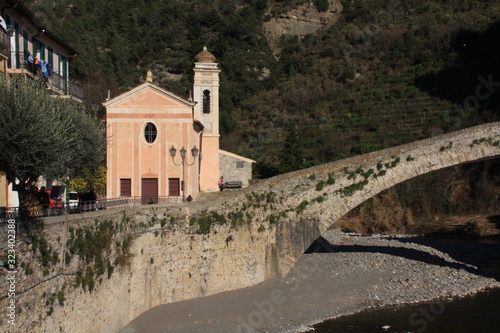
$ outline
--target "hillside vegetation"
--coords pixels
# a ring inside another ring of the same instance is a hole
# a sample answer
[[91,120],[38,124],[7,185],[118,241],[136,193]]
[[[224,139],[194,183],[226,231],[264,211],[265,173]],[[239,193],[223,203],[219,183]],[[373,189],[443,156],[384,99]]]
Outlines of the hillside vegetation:
[[[479,76],[500,78],[499,67],[500,4],[496,1],[431,0],[343,0],[339,20],[311,34],[303,36],[282,35],[277,56],[263,33],[263,23],[307,2],[302,0],[285,1],[259,0],[180,1],[144,0],[135,1],[40,0],[27,2],[42,20],[80,52],[73,62],[73,77],[86,83],[88,100],[97,109],[109,90],[115,95],[140,83],[148,69],[152,69],[157,83],[184,96],[188,96],[193,56],[205,45],[217,58],[222,68],[221,99],[222,144],[224,148],[257,160],[263,165],[262,176],[280,172],[279,151],[287,137],[286,125],[291,119],[300,125],[304,164],[297,167],[325,162],[425,137],[498,118],[498,90],[478,105],[463,105],[467,96],[474,96]],[[315,0],[316,8],[326,12],[330,2]]]
[[[128,0],[121,1],[58,0],[25,1],[50,28],[78,50],[79,54],[73,61],[73,77],[86,85],[87,105],[93,112],[102,113],[100,105],[110,89],[113,96],[142,82],[148,68],[153,71],[156,83],[185,97],[189,95],[193,56],[205,45],[216,56],[221,68],[221,148],[255,159],[256,177],[264,177],[412,141],[481,123],[500,120],[500,17],[500,3],[495,0],[274,0]],[[468,169],[460,168],[444,172],[452,178],[433,176],[398,187],[397,201],[425,217],[438,213],[465,213],[481,206],[495,212],[499,211],[498,164],[481,163]],[[262,26],[308,3],[319,13],[328,13],[339,1],[342,8],[336,17],[314,33],[299,36],[288,34],[271,43]],[[428,193],[428,197],[409,199],[412,192]],[[470,176],[457,180],[464,172]],[[480,191],[478,183],[489,189]]]

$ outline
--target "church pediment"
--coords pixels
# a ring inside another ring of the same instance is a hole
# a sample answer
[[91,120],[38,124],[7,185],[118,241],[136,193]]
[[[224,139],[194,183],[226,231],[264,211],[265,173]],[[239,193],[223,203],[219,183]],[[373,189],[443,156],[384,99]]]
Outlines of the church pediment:
[[156,107],[163,107],[178,108],[193,107],[195,103],[187,100],[173,93],[159,87],[151,83],[147,82],[139,86],[102,104],[107,108],[133,108]]

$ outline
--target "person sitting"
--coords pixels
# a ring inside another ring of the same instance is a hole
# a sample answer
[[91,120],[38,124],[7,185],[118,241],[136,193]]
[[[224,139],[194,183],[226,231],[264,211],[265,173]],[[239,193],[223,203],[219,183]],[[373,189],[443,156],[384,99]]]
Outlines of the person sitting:
[[225,181],[223,176],[221,176],[218,183],[219,185],[219,187],[220,191],[224,191],[225,187]]

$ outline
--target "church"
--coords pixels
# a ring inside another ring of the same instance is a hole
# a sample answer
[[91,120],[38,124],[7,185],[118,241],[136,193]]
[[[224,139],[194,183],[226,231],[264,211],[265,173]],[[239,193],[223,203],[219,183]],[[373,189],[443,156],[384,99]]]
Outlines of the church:
[[[219,150],[219,69],[215,56],[205,48],[194,59],[192,98],[186,99],[160,87],[153,82],[152,73],[148,71],[146,82],[126,92],[103,103],[106,109],[107,167],[107,198],[133,197],[141,199],[143,204],[163,202],[178,202],[195,199],[200,192],[217,191],[219,178],[227,173],[239,178],[233,180],[242,182],[243,186],[249,185],[253,160]],[[226,163],[228,154],[233,157],[234,163]]]

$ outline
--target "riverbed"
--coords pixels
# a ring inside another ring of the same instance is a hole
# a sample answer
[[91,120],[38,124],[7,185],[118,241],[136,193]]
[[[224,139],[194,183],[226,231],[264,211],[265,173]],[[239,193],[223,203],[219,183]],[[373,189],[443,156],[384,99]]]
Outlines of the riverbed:
[[[366,310],[352,315],[344,316],[317,324],[311,332],[318,333],[370,333],[383,332],[387,333],[406,332],[419,332],[432,333],[451,332],[458,333],[481,332],[497,332],[500,321],[500,288],[492,288],[476,294],[458,298],[440,298],[432,301],[409,305],[402,305],[390,306],[379,309]],[[477,250],[468,254],[467,257],[475,256],[482,269],[500,279],[500,257],[495,257],[496,251],[492,245],[500,246],[500,240],[496,237],[477,239],[419,239],[420,242],[433,244],[437,247],[447,247],[449,243],[462,243],[462,249]],[[490,244],[485,247],[479,245],[467,246],[471,244]],[[479,253],[483,254],[483,258],[478,257]],[[484,256],[484,250],[488,253]]]
[[403,304],[413,304],[433,300],[436,307],[444,302],[474,294],[480,291],[500,287],[500,281],[482,266],[485,258],[500,258],[500,245],[493,243],[483,243],[443,242],[399,236],[364,236],[344,233],[340,242],[334,245],[324,245],[317,251],[303,255],[289,274],[281,280],[271,280],[252,287],[200,298],[158,306],[142,314],[123,329],[120,333],[191,332],[301,332],[311,330],[313,326],[329,318],[334,318],[364,310]]

